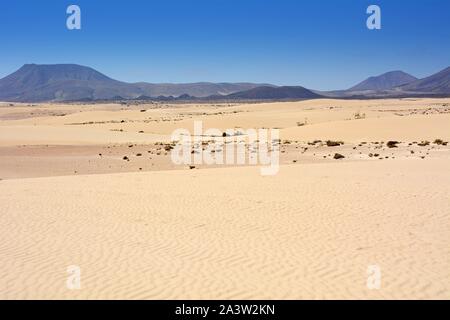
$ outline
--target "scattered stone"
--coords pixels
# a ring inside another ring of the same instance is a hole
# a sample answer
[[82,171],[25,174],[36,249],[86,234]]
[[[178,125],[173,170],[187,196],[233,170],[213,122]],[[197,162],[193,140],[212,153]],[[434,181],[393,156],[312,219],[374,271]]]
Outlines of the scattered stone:
[[334,141],[328,140],[327,142],[326,140],[326,145],[329,147],[333,147],[342,145],[345,143],[341,141]]
[[337,160],[345,158],[346,157],[338,153],[335,153],[334,158],[335,159]]

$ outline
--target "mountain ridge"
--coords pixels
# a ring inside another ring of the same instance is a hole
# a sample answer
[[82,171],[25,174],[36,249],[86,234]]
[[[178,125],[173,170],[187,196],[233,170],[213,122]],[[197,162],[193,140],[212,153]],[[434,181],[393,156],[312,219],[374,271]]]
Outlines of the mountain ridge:
[[432,75],[422,79],[419,79],[411,83],[400,86],[398,88],[405,91],[421,92],[438,93],[450,93],[450,67],[446,68]]
[[0,80],[0,101],[21,102],[76,101],[131,100],[163,100],[167,101],[186,100],[283,100],[326,98],[357,99],[372,98],[419,97],[423,96],[442,97],[450,96],[450,67],[423,79],[418,79],[402,71],[393,71],[369,78],[349,89],[324,92],[307,89],[301,86],[279,86],[246,82],[230,83],[223,82],[219,83],[204,82],[188,83],[169,83],[155,84],[143,82],[131,83],[124,82],[113,79],[89,67],[73,64],[59,64],[51,65],[25,64],[21,68]]
[[354,91],[377,90],[386,90],[410,83],[419,79],[409,74],[399,70],[384,73],[380,75],[370,77],[347,90],[348,91]]
[[182,84],[155,84],[142,82],[134,83],[127,83],[113,79],[99,72],[92,68],[75,64],[40,65],[34,64],[25,64],[18,70],[0,80],[0,100],[24,102],[65,101],[90,100],[106,100],[118,97],[125,99],[135,99],[142,96],[156,97],[161,96],[178,96],[187,95],[199,97],[205,97],[213,95],[225,95],[258,87],[266,84],[246,83],[216,83],[202,82]]

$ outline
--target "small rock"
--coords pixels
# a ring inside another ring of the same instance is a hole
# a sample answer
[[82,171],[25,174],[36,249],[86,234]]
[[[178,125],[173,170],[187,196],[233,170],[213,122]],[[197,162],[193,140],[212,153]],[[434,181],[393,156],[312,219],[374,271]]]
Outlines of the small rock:
[[387,147],[390,148],[395,148],[399,147],[396,145],[400,142],[396,141],[388,141],[387,143]]

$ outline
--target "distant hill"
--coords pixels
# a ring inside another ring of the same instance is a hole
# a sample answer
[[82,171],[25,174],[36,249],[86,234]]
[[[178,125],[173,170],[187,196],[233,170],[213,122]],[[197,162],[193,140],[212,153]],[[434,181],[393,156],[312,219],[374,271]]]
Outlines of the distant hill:
[[419,92],[441,94],[450,94],[450,67],[449,67],[437,73],[430,76],[399,87],[400,90],[410,92]]
[[244,83],[213,83],[205,82],[181,84],[174,84],[128,83],[115,80],[91,68],[73,64],[42,65],[28,64],[11,74],[0,80],[0,101],[23,102],[74,101],[117,100],[158,100],[162,101],[193,100],[291,100],[313,99],[324,97],[350,99],[438,96],[443,97],[450,96],[450,67],[436,74],[420,80],[402,71],[392,71],[376,77],[371,77],[348,90],[322,92],[310,90],[300,86],[276,86],[268,84]]
[[128,97],[140,96],[140,89],[129,84],[114,80],[98,72],[91,68],[72,64],[48,65],[43,65],[27,64],[12,74],[0,80],[0,99],[11,101],[28,101],[33,102],[59,100],[57,101],[72,100],[107,99],[115,96]]
[[136,83],[136,86],[145,92],[147,96],[153,97],[164,96],[169,97],[167,96],[179,97],[182,95],[188,95],[192,97],[197,97],[199,98],[217,95],[221,96],[251,89],[261,86],[274,86],[269,84],[241,83],[220,83],[201,82],[197,83],[175,84],[168,83],[164,84]]
[[286,86],[278,87],[263,86],[244,91],[231,94],[223,97],[223,99],[236,99],[263,100],[278,100],[301,99],[309,99],[320,98],[321,96],[305,88],[298,86]]
[[393,71],[377,76],[371,77],[365,80],[353,87],[346,91],[357,91],[376,90],[374,91],[382,90],[386,90],[406,84],[410,83],[419,79],[413,76],[402,71]]
[[258,87],[263,84],[241,83],[208,83],[174,84],[126,83],[112,79],[101,73],[91,68],[73,64],[41,65],[27,64],[12,74],[0,80],[0,100],[9,101],[37,102],[46,101],[77,101],[104,100],[121,98],[126,99],[135,99],[141,97],[176,97],[184,95],[199,97],[204,97],[212,95],[225,95]]

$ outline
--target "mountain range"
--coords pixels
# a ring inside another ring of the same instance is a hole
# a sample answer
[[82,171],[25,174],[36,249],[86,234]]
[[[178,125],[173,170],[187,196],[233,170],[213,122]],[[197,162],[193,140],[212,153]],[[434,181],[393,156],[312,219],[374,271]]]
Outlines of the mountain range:
[[448,94],[450,91],[450,67],[449,67],[435,74],[430,76],[423,79],[417,80],[407,84],[400,86],[399,89],[408,92],[425,92],[441,94]]
[[407,84],[419,80],[413,76],[402,71],[391,71],[393,72],[388,72],[378,76],[370,77],[367,79],[347,90],[350,91],[354,91],[377,90],[386,90],[391,89],[395,87]]
[[325,97],[344,98],[364,97],[369,98],[414,96],[450,96],[450,67],[426,78],[420,79],[401,71],[393,71],[374,77],[369,78],[347,90],[333,91],[324,92],[311,90],[298,86],[277,86],[269,84],[247,83],[213,83],[205,82],[182,84],[176,84],[128,83],[115,80],[91,68],[73,64],[62,64],[48,65],[26,64],[15,72],[0,80],[0,101],[23,102],[70,101],[119,100],[135,99],[140,100],[162,99],[179,100],[197,99],[202,100],[293,100],[312,99]]

